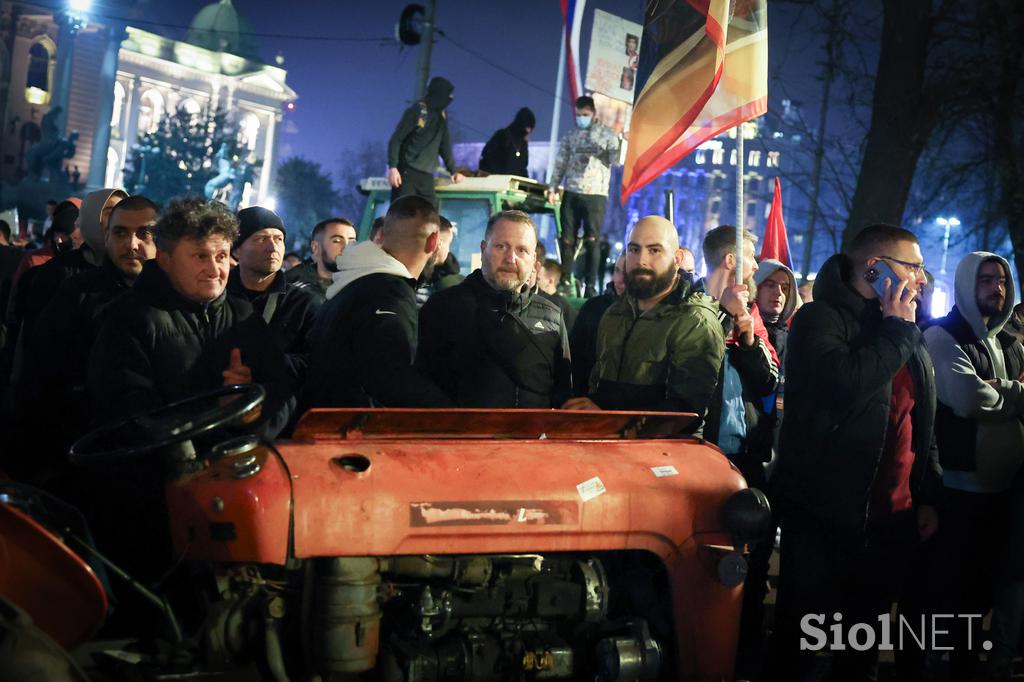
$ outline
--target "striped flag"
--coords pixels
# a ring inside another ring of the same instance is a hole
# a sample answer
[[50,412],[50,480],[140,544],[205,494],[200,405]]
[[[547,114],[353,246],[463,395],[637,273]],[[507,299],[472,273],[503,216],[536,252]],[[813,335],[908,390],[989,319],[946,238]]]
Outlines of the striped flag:
[[586,0],[560,0],[565,32],[567,63],[570,89],[573,101],[583,94],[582,87],[583,82],[580,67],[580,33]]
[[783,214],[780,179],[776,176],[774,186],[774,194],[762,242],[762,249],[758,260],[771,259],[778,260],[792,270],[793,266],[789,250],[788,239]]
[[622,196],[623,201],[712,137],[764,113],[767,107],[767,0],[647,0],[635,101],[623,178]]

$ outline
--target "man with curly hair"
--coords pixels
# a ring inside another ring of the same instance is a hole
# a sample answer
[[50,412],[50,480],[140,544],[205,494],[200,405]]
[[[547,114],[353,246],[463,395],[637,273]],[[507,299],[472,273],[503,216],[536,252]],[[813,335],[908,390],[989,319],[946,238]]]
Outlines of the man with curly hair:
[[131,291],[114,303],[99,333],[90,358],[89,383],[96,423],[118,420],[224,385],[260,383],[267,389],[267,399],[262,411],[263,432],[274,437],[288,420],[294,387],[290,385],[281,350],[268,326],[247,299],[227,295],[231,245],[239,235],[237,218],[222,204],[192,198],[171,203],[154,229],[158,257],[145,264]]

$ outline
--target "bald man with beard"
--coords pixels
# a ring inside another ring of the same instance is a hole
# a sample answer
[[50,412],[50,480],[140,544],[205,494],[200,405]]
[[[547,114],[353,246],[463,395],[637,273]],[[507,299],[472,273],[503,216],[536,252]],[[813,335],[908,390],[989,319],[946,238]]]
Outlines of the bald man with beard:
[[[590,396],[574,398],[563,404],[564,409],[593,409],[692,412],[703,418],[715,389],[724,353],[723,331],[717,317],[717,304],[704,293],[692,290],[691,278],[681,270],[684,257],[675,228],[669,221],[659,216],[649,216],[638,221],[628,239],[625,260],[626,291],[606,312],[599,325],[596,365],[590,375]],[[700,432],[703,421],[699,419],[689,428],[690,432]]]

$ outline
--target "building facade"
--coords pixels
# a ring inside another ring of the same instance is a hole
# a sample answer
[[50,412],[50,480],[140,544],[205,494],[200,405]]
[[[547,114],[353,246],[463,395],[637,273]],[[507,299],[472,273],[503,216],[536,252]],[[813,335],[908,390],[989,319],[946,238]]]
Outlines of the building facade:
[[[71,33],[66,27],[67,16],[30,3],[5,2],[0,29],[0,92],[2,111],[0,178],[5,183],[16,183],[25,175],[25,152],[38,137],[41,118],[66,96],[65,134],[79,132],[75,153],[65,164],[70,174],[78,170],[82,191],[104,186],[121,186],[125,164],[140,135],[155,130],[164,115],[182,108],[193,114],[222,107],[237,131],[240,145],[263,164],[245,198],[254,203],[269,196],[276,159],[276,145],[284,106],[298,96],[286,83],[286,71],[278,65],[265,64],[260,58],[247,23],[228,0],[221,0],[205,7],[192,19],[186,40],[177,40],[131,26],[116,25],[97,17]],[[62,94],[60,74],[63,50],[70,52],[70,88]]]

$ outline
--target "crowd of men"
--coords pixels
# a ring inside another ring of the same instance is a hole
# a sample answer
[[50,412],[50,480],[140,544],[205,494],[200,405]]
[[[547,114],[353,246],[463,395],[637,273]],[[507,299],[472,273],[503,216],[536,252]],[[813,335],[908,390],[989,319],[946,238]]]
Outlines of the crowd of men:
[[[1009,679],[1024,627],[1024,479],[1024,320],[1008,261],[995,253],[972,252],[957,266],[954,309],[942,319],[928,319],[917,303],[928,284],[916,235],[895,225],[869,225],[819,269],[811,302],[802,301],[793,271],[779,261],[754,259],[756,236],[726,224],[709,231],[700,247],[708,274],[696,277],[694,252],[680,244],[674,224],[659,216],[644,217],[631,228],[605,292],[593,263],[602,167],[615,146],[604,131],[594,140],[593,102],[576,102],[580,120],[558,174],[579,174],[562,205],[591,245],[583,249],[589,297],[577,312],[559,293],[558,283],[572,276],[576,231],[562,237],[562,260],[545,259],[530,215],[509,209],[491,216],[480,244],[481,267],[462,278],[447,270],[455,231],[430,200],[438,152],[454,176],[443,110],[452,95],[451,83],[435,78],[425,100],[406,111],[389,155],[395,199],[364,241],[346,218],[331,218],[312,227],[309,261],[285,268],[289,229],[273,211],[255,205],[233,214],[217,202],[183,198],[160,209],[148,199],[109,188],[54,206],[46,245],[24,253],[9,247],[10,229],[0,223],[0,280],[3,284],[4,454],[0,465],[8,474],[44,485],[67,472],[67,447],[89,430],[226,385],[259,383],[268,396],[253,426],[268,437],[287,436],[302,412],[314,406],[445,407],[668,411],[698,415],[681,436],[699,436],[718,446],[753,486],[767,490],[782,537],[779,591],[770,646],[763,641],[763,607],[772,542],[753,549],[745,594],[737,676],[784,681],[814,679],[821,659],[800,645],[806,614],[842,614],[843,622],[873,624],[896,603],[909,618],[938,614],[980,614],[950,624],[951,679]],[[831,657],[833,679],[874,679],[878,649],[849,647]],[[932,651],[899,655],[900,679],[927,679],[941,663]],[[533,128],[526,109],[488,153],[498,160]],[[981,616],[992,610],[986,670],[979,663]],[[589,161],[572,150],[587,145]]]

